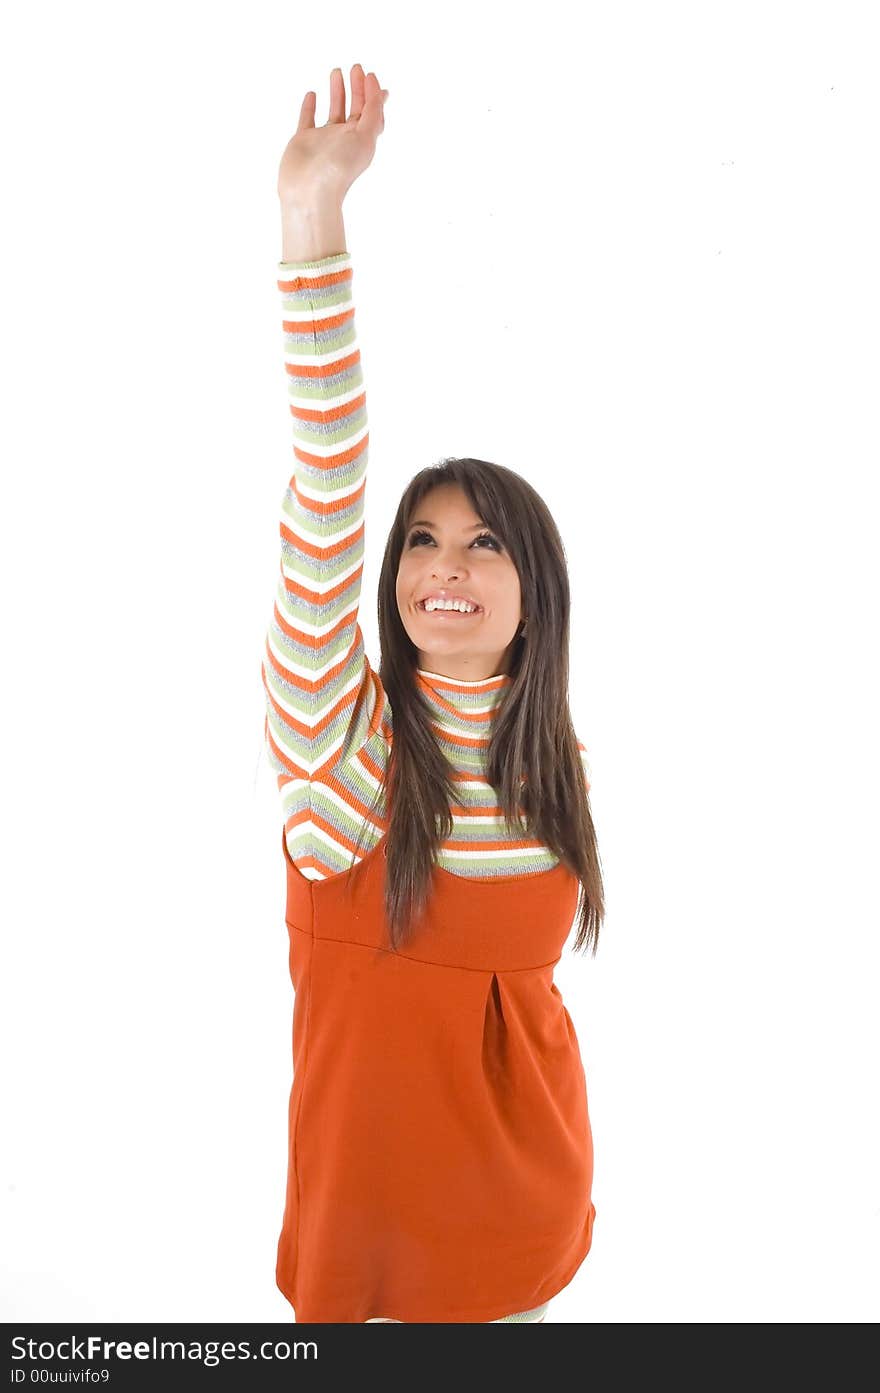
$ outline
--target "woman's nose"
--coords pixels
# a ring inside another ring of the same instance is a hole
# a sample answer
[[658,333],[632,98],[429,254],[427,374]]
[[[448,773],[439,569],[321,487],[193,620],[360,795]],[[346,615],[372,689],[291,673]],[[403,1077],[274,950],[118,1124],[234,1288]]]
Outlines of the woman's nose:
[[461,574],[463,568],[459,562],[454,558],[447,562],[442,556],[435,559],[435,565],[433,569],[434,575],[438,577],[446,577],[451,579],[458,578]]

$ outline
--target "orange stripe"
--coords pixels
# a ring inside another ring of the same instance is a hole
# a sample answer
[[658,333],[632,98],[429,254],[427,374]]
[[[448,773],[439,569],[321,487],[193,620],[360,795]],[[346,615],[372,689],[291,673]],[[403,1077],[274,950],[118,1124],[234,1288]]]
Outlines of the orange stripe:
[[[347,708],[355,709],[360,697],[360,688],[356,691],[348,694],[332,706],[329,711],[316,725],[309,728],[317,736],[323,734],[330,725],[345,713]],[[333,767],[338,757],[338,749],[329,754],[323,764],[316,766],[311,779],[316,780]],[[343,725],[343,730],[346,734],[351,728],[352,720],[350,715]]]
[[[358,844],[354,839],[350,838],[331,823],[318,815],[312,810],[312,818],[315,826],[319,828],[335,843],[350,852],[355,850]],[[369,816],[370,809],[358,803],[351,803],[348,798],[344,798],[345,803],[350,810],[356,813],[359,819],[366,817],[371,828],[381,836],[382,828],[377,826]],[[360,843],[361,855],[364,851],[364,845]]]
[[[363,771],[379,783],[383,783],[386,775],[386,766],[380,764],[369,754],[365,741],[358,753],[358,761]],[[387,723],[383,721],[383,704],[382,697],[377,697],[372,723],[370,721],[370,737],[378,730],[382,730],[384,740],[388,741],[388,734]],[[376,692],[381,692],[384,698],[384,691],[378,675],[374,672]]]
[[308,855],[298,855],[295,860],[295,864],[300,870],[311,869],[321,870],[326,875],[330,868],[322,865],[318,862],[314,856]]
[[[350,707],[354,708],[358,700],[360,692],[350,693],[334,704],[316,725],[304,723],[281,708],[275,699],[266,681],[265,672],[265,665],[263,665],[263,676],[266,695],[281,722],[305,741],[310,741],[321,735]],[[329,766],[325,764],[316,769],[313,777],[317,777],[318,772]],[[337,750],[328,757],[331,763],[338,756]],[[345,729],[350,728],[352,718],[348,718]]]
[[[472,684],[468,684],[464,679],[460,681],[450,677],[442,676],[429,680],[424,677],[417,671],[416,673],[418,680],[423,686],[427,686],[432,692],[441,688],[464,693],[474,690]],[[497,691],[501,685],[510,684],[511,680],[508,674],[498,674],[495,679],[487,680],[486,685],[482,690]]]
[[[341,555],[353,548],[356,543],[364,538],[364,523],[344,538],[328,545],[311,543],[282,521],[279,528],[281,537],[299,550],[317,560]],[[322,506],[315,510],[323,517],[339,509],[352,507],[356,500],[358,492],[363,492],[362,488],[349,495],[345,500]],[[312,500],[301,500],[303,506],[309,507]],[[285,577],[289,589],[294,583]],[[341,583],[340,589],[344,589],[349,582]],[[322,592],[329,595],[332,591]]]
[[353,280],[353,268],[350,264],[338,270],[325,272],[317,276],[294,275],[289,278],[277,278],[278,289],[287,293],[319,287],[323,288],[338,284],[346,280]]
[[[344,616],[321,637],[301,631],[282,614],[276,602],[274,611],[279,627],[284,634],[316,652],[330,645],[337,635],[344,631],[352,622],[353,616]],[[317,683],[309,683],[308,690],[319,690],[321,686],[326,685],[332,676],[336,675],[344,663],[344,658]],[[308,599],[314,592],[295,591]],[[289,680],[295,683],[303,681],[291,675]],[[359,631],[355,621],[355,634]],[[273,665],[279,670],[278,664],[273,661]]]
[[445,699],[439,697],[437,693],[432,693],[438,705],[456,720],[464,719],[471,722],[482,724],[490,722],[497,708],[490,708],[482,712],[461,711]]
[[[289,594],[297,596],[306,603],[318,606],[329,605],[350,590],[354,584],[362,578],[363,562],[360,562],[355,570],[335,586],[323,592],[316,591],[284,574],[283,576],[285,590]],[[352,622],[352,613],[340,619],[334,629],[328,631],[322,636],[306,634],[293,627],[290,632],[302,642],[316,648],[324,648],[334,633]],[[289,628],[291,621],[286,621]],[[332,554],[335,548],[327,554]]]
[[[275,658],[269,645],[269,635],[266,634],[265,649],[269,664],[273,672],[304,695],[311,696],[322,693],[325,686],[329,686],[342,669],[347,659],[348,653],[319,680],[302,677],[290,671],[281,660]],[[287,633],[297,633],[285,624],[284,628]]]
[[[303,509],[324,519],[331,518],[334,514],[351,508],[364,493],[366,485],[366,476],[364,475],[359,484],[347,493],[331,500],[317,500],[301,495],[295,476],[290,480],[295,495]],[[291,531],[282,520],[281,525],[282,535]],[[291,533],[292,538],[297,541],[297,534]],[[309,543],[301,543],[307,550]],[[352,538],[348,539],[347,545],[351,545]]]
[[[345,450],[341,450],[327,457],[309,454],[301,445],[295,443],[293,447],[296,458],[302,463],[319,471],[324,471],[350,464],[369,447],[369,432],[366,432],[360,442]],[[348,506],[347,499],[344,506]]]
[[359,819],[366,819],[373,830],[382,833],[385,829],[385,825],[381,816],[371,802],[365,802],[356,796],[349,790],[335,781],[326,780],[325,783],[333,787],[334,792],[339,794],[348,807],[357,814]]
[[[282,664],[276,662],[269,648],[267,635],[266,644],[266,652],[272,671],[305,696],[322,695],[325,685],[330,686],[335,678],[344,667],[351,650],[333,667],[328,670],[326,676],[319,682],[300,677],[292,673]],[[324,727],[334,715],[348,704],[353,704],[356,698],[349,694],[330,709],[328,716],[322,719],[319,727],[308,726],[306,732]],[[281,718],[288,724],[294,725],[296,718],[288,716],[280,710],[267,684],[266,693]],[[265,664],[263,664],[264,686],[266,683]]]
[[290,334],[311,332],[317,329],[321,330],[340,327],[347,321],[353,320],[354,312],[354,305],[330,315],[324,314],[320,307],[313,307],[311,312],[314,316],[314,320],[282,320],[282,326],[285,333]]
[[[338,846],[353,852],[357,843],[341,832],[331,823],[317,814],[314,809],[305,808],[296,813],[286,821],[285,826],[288,832],[310,824],[320,829]],[[357,803],[352,803],[345,797],[346,807],[360,818],[368,817],[370,809]],[[382,831],[374,825],[370,819],[370,824],[375,830]]]
[[[337,848],[353,853],[356,849],[357,843],[342,832],[332,824],[322,818],[312,809],[310,814],[308,809],[296,814],[285,823],[286,830],[289,831],[310,821],[317,828],[324,832]],[[310,858],[297,858],[296,864],[301,867],[305,863],[327,871],[332,869],[324,866]],[[363,855],[364,849],[362,843],[360,849]]]
[[[271,731],[266,730],[266,738],[273,753],[286,770],[287,779],[294,778],[308,779],[308,771],[298,766],[291,759],[288,753],[277,745],[272,736]],[[280,790],[284,776],[276,770]]]
[[441,729],[437,723],[431,722],[432,728],[439,737],[460,748],[467,748],[478,749],[488,747],[490,740],[485,737],[470,737],[458,734],[450,735]]
[[[281,708],[272,693],[265,676],[265,665],[263,665],[263,680],[267,698],[280,722],[287,728],[296,734],[304,741],[309,741],[311,733],[311,727],[299,721]],[[291,763],[290,753],[280,751],[277,746],[273,746],[285,762],[291,765],[291,770],[304,777],[308,778],[308,772]]]
[[362,392],[359,396],[353,398],[348,402],[329,409],[306,407],[290,403],[290,412],[299,421],[306,423],[320,423],[337,421],[349,416],[355,415],[365,404],[366,393]]
[[[444,850],[467,852],[478,854],[504,851],[521,852],[547,850],[538,839],[522,839],[511,841],[504,839],[482,840],[477,844],[463,838],[456,838],[444,843]],[[358,844],[340,829],[323,817],[313,807],[304,809],[293,815],[285,824],[288,830],[311,823],[322,830],[334,845],[349,852],[354,852]],[[366,819],[373,830],[381,835],[386,829],[386,824],[380,820],[376,820],[371,806],[354,797],[349,789],[333,781],[332,787],[347,809],[361,820]],[[297,866],[314,864],[309,858],[297,858]],[[321,865],[324,870],[333,870],[329,866]]]
[[[317,381],[337,375],[352,368],[360,362],[361,356],[359,348],[355,349],[326,363],[316,363],[296,364],[285,361],[284,365],[287,374],[293,378],[305,381]],[[290,403],[292,409],[294,404]]]
[[463,719],[474,723],[485,724],[490,722],[498,707],[490,708],[483,712],[472,712],[465,710],[459,710],[454,706],[448,703],[444,700],[440,700],[440,705],[446,708],[450,715],[459,721]]
[[[447,679],[442,683],[426,679],[416,670],[417,683],[429,697],[456,721],[463,719],[476,724],[489,724],[498,709],[495,705],[482,712],[462,711],[452,702],[440,694],[441,687],[457,692],[466,692],[468,688],[457,685],[453,679]],[[500,683],[508,682],[506,674],[500,674],[498,683],[485,687],[486,691],[498,691]]]
[[[323,830],[330,839],[349,850],[354,850],[356,843],[335,828],[334,824],[321,817],[314,808],[303,808],[286,821],[286,826],[288,830],[311,823]],[[384,829],[380,819],[377,823],[371,804],[364,803],[345,786],[332,779],[322,781],[326,786],[331,787],[349,812],[361,820],[366,819],[371,827],[381,833]]]
[[466,821],[470,819],[486,816],[500,817],[502,813],[502,809],[500,805],[493,805],[477,805],[463,809],[456,809],[455,814],[456,820]]
[[[353,649],[363,642],[360,627],[356,625],[353,643],[340,662],[330,669],[320,683],[301,678],[275,660],[270,648],[267,634],[265,645],[269,665],[274,673],[305,695],[320,694],[325,684],[329,686],[348,661]],[[380,730],[386,739],[390,736],[390,729],[384,718],[385,693],[378,675],[374,673],[365,658],[365,674],[368,670],[373,689],[373,709],[365,741]],[[309,727],[308,730],[321,730],[349,704],[354,708],[361,699],[365,699],[368,682],[364,674],[356,695],[347,697],[336,704],[322,720],[318,727]],[[267,684],[266,677],[266,666],[264,662],[261,667],[266,693],[281,720],[294,727],[298,726],[297,722],[280,709]]]

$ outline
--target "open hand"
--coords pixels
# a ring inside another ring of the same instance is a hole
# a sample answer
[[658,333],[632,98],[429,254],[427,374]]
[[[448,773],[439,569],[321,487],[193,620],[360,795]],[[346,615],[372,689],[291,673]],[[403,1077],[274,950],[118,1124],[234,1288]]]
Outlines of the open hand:
[[384,129],[384,105],[388,92],[382,89],[374,72],[365,75],[360,63],[351,67],[351,108],[347,120],[345,114],[346,94],[342,70],[335,67],[330,76],[330,104],[328,122],[317,128],[314,122],[317,94],[308,90],[302,102],[297,130],[286,147],[279,167],[278,192],[282,203],[300,200],[304,192],[333,193],[341,200],[353,182],[371,163],[379,136]]

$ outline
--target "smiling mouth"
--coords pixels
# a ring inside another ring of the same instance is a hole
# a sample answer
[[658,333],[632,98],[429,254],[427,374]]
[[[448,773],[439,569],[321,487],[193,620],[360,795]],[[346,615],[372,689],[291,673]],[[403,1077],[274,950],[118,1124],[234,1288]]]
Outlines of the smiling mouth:
[[462,619],[466,618],[475,617],[483,612],[481,607],[470,611],[464,611],[452,608],[438,608],[431,610],[426,610],[424,601],[419,601],[416,605],[417,610],[432,617],[437,616]]

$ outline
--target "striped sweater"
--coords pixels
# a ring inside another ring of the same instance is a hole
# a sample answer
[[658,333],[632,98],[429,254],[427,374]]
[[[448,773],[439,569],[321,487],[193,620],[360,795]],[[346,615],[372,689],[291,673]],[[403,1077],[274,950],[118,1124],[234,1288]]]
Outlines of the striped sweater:
[[[310,262],[279,261],[277,286],[281,294],[284,356],[293,429],[293,473],[280,507],[281,562],[273,618],[266,637],[262,671],[266,700],[264,731],[269,763],[277,777],[290,858],[306,878],[318,880],[346,871],[374,847],[386,830],[383,777],[393,740],[393,714],[379,676],[368,661],[358,620],[364,553],[364,501],[369,444],[363,374],[356,332],[349,252]],[[430,707],[435,735],[450,764],[459,802],[451,807],[454,821],[451,837],[441,844],[437,864],[448,871],[471,879],[537,873],[553,868],[558,858],[538,841],[508,834],[495,793],[484,777],[491,722],[512,680],[507,674],[467,682],[417,668],[415,679]],[[591,778],[584,745],[578,740],[588,790]]]

